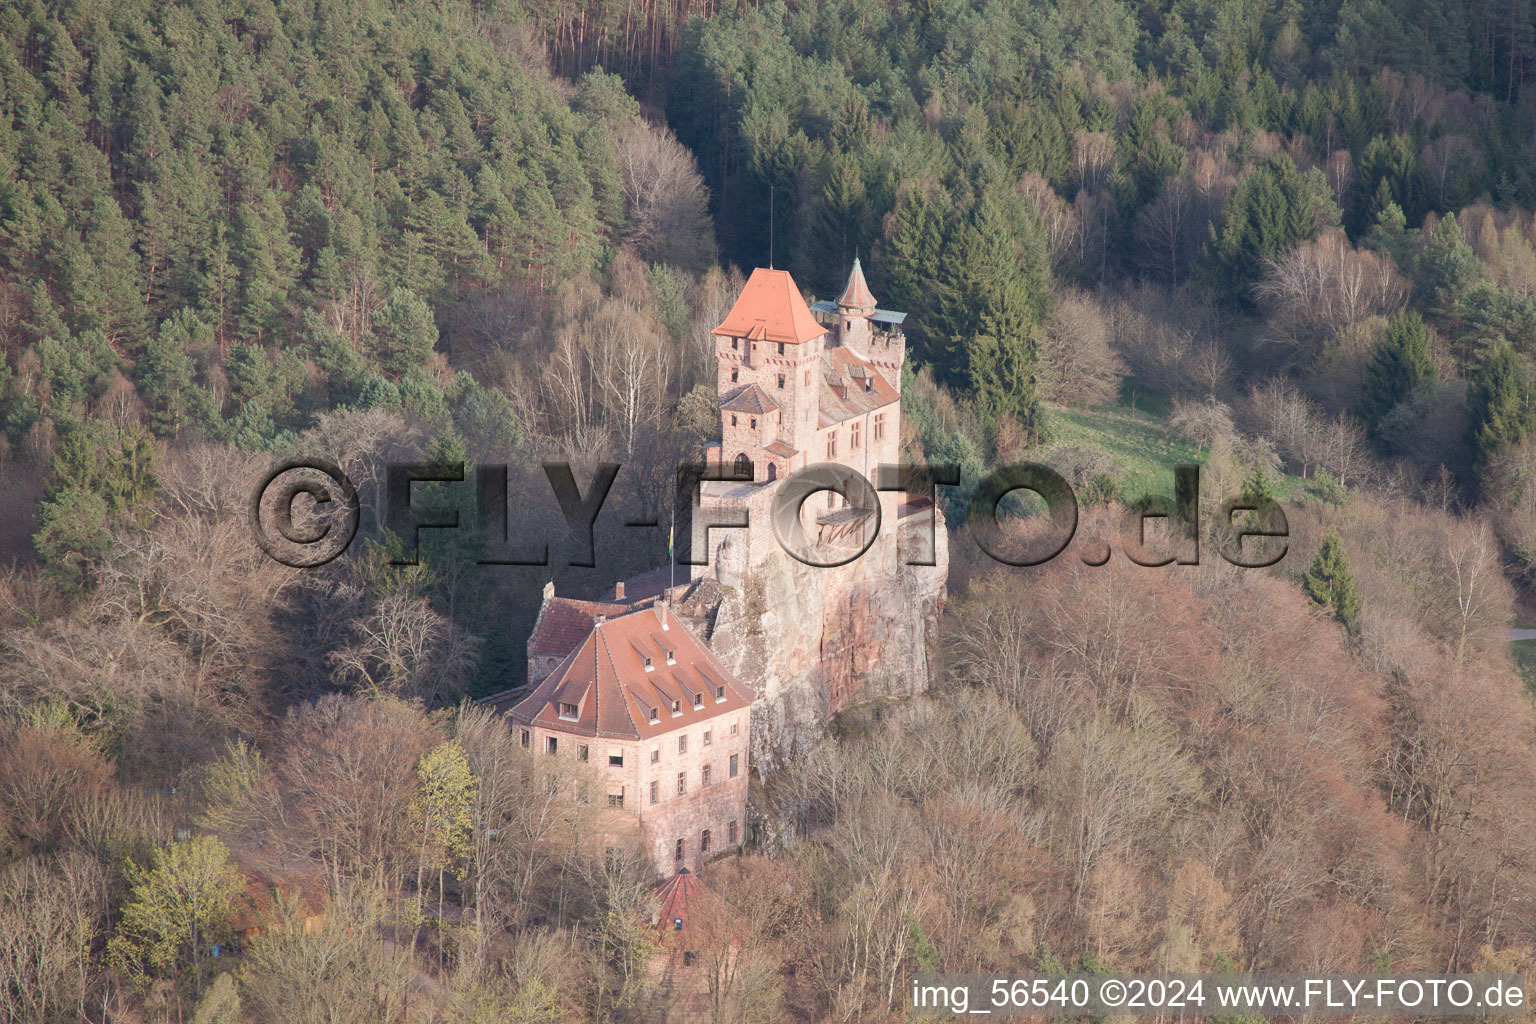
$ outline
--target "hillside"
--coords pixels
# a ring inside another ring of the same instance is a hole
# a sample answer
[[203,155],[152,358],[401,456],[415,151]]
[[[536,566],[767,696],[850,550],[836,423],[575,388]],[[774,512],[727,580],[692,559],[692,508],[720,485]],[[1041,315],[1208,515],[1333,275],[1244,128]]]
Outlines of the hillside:
[[[767,611],[803,666],[840,651],[837,707],[765,754],[775,707],[741,708],[746,761],[718,762],[751,802],[725,835],[689,825],[702,884],[732,922],[693,954],[698,1001],[716,1020],[894,1022],[916,971],[1536,971],[1536,759],[1531,650],[1506,641],[1536,582],[1536,24],[1525,2],[1116,0],[530,4],[514,0],[16,0],[0,7],[0,1010],[14,1021],[391,1024],[666,1020],[685,1000],[663,981],[655,862],[619,826],[662,796],[605,787],[615,752],[526,740],[473,698],[521,686],[545,588],[576,601],[667,562],[679,467],[724,433],[718,326],[756,266],[786,268],[809,302],[838,295],[857,256],[879,307],[905,311],[899,445],[903,458],[959,466],[962,484],[942,490],[950,565],[914,590],[868,587],[857,623],[740,603],[734,665],[779,685],[757,643]],[[1280,501],[1290,523],[1286,557],[1267,569],[1099,562],[1096,547],[1187,461],[1202,465],[1202,503]],[[279,461],[299,454],[333,462],[358,484],[361,522],[347,555],[313,570],[282,566],[252,543],[252,488]],[[1035,460],[1060,469],[1083,505],[1077,544],[1043,567],[1008,567],[982,553],[967,499],[990,469]],[[476,471],[507,466],[508,547],[550,541],[548,564],[499,564],[478,524]],[[566,464],[585,495],[603,465],[621,466],[594,526],[594,558],[568,539],[546,464]],[[457,532],[386,517],[388,466],[464,463],[465,481],[419,481],[410,502],[424,521],[461,510]],[[876,656],[925,662],[927,691],[898,698],[856,676]],[[923,642],[868,618],[920,589]]]

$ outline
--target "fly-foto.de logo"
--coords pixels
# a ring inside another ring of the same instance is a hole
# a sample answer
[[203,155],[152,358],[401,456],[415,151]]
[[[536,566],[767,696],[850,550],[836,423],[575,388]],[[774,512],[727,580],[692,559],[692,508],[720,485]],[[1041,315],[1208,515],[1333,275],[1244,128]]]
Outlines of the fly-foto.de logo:
[[[1068,480],[1049,466],[1030,462],[999,467],[966,482],[954,464],[878,465],[873,482],[856,470],[831,462],[814,464],[775,481],[757,482],[750,465],[685,463],[677,468],[673,510],[665,525],[655,512],[624,518],[624,526],[645,530],[667,529],[673,564],[708,565],[712,531],[751,529],[751,511],[744,503],[708,501],[706,483],[772,488],[769,515],[775,540],[788,555],[812,567],[837,567],[857,560],[872,548],[882,528],[882,492],[933,506],[940,487],[970,486],[970,499],[963,504],[969,535],[983,552],[1000,563],[1020,567],[1042,565],[1063,554],[1077,532],[1080,505]],[[541,566],[550,564],[550,544],[564,542],[570,566],[595,567],[594,527],[622,467],[615,463],[597,464],[584,488],[568,462],[540,464],[564,523],[555,524],[514,509],[509,501],[507,464],[393,463],[384,469],[382,524],[404,541],[405,556],[395,564],[415,564],[421,530],[478,530],[484,565]],[[1246,569],[1276,564],[1287,553],[1288,522],[1281,506],[1269,497],[1241,497],[1225,501],[1210,522],[1201,521],[1199,466],[1191,464],[1174,467],[1174,497],[1151,494],[1133,503],[1122,518],[1121,549],[1136,565],[1198,565],[1203,532],[1226,562]],[[255,541],[270,557],[293,568],[323,566],[346,552],[358,532],[362,511],[359,488],[333,461],[298,457],[275,465],[255,487],[248,512]],[[848,520],[858,522],[857,543],[830,544],[806,525],[816,495],[835,495]],[[446,490],[423,504],[417,485],[461,484],[473,480],[473,498],[461,508]],[[927,544],[918,543],[902,557],[906,565],[932,565],[937,516],[926,518]],[[1148,523],[1163,520],[1172,550],[1147,551]],[[1081,555],[1086,565],[1103,565],[1113,556],[1109,543],[1100,543],[1095,552]]]

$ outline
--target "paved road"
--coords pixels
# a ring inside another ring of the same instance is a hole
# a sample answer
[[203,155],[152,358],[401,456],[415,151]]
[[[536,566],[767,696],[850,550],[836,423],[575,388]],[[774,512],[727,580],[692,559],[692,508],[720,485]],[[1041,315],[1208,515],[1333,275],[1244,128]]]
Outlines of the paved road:
[[1510,628],[1508,631],[1508,641],[1515,641],[1536,640],[1536,629],[1528,628]]

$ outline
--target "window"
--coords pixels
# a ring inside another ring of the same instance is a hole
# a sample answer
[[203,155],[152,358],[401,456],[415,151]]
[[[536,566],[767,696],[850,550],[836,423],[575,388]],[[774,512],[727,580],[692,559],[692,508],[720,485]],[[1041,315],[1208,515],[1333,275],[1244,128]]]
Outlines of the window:
[[651,708],[649,714],[649,719],[651,722],[655,722],[659,721],[659,709],[655,708]]
[[827,459],[835,458],[837,454],[837,440],[835,432],[828,435],[827,444]]
[[700,845],[700,853],[706,853],[710,850],[710,829],[704,829],[701,834]]
[[612,793],[608,794],[608,805],[612,808],[617,808],[622,809],[624,802],[624,796],[622,792],[617,793]]
[[733,722],[730,728],[730,735],[734,736],[738,734],[739,728],[739,723]]
[[579,714],[579,707],[575,704],[559,702],[559,717],[569,719],[576,719]]
[[739,454],[734,461],[734,467],[737,475],[745,479],[750,480],[753,475],[753,470],[752,463],[749,457],[744,452]]
[[804,374],[804,385],[808,387],[811,383],[811,372],[808,368]]
[[659,782],[654,780],[650,782],[649,791],[650,804],[654,805],[659,802]]
[[710,785],[711,777],[711,765],[706,765],[702,767],[701,786],[706,787]]
[[654,670],[654,668],[651,657],[647,656],[644,659],[644,668],[646,672],[650,672]]
[[666,650],[666,663],[669,665],[676,665],[675,655],[675,651],[671,650]]
[[884,413],[874,415],[872,427],[872,436],[875,441],[883,440],[884,432]]
[[[739,370],[733,367],[731,371],[730,379],[732,383],[737,383],[739,378]],[[733,418],[733,426],[734,424],[734,416]]]
[[653,748],[650,754],[650,762],[654,764],[659,762],[659,748]]
[[757,417],[750,417],[749,421],[749,425],[750,429],[755,430],[757,429]]
[[521,747],[528,748],[530,744],[530,731],[525,729],[521,731]]
[[622,753],[610,753],[608,760],[609,765],[615,767],[623,767],[623,758]]
[[782,357],[785,353],[785,343],[779,342],[777,345],[777,354]]
[[686,968],[694,966],[697,955],[695,951],[684,951],[683,958],[683,966]]
[[677,792],[679,796],[686,794],[686,772],[679,772],[677,776]]
[[734,778],[738,777],[739,771],[739,754],[731,754],[729,760],[729,777]]
[[587,744],[580,744],[578,747],[578,759],[582,762],[587,762],[589,759],[589,748]]
[[695,693],[693,697],[693,703],[694,707],[701,707],[703,697],[702,693]]
[[860,446],[861,423],[855,421],[851,426],[850,450],[858,450]]
[[739,339],[735,338],[731,338],[732,346],[732,350],[739,350]]
[[728,841],[729,845],[735,845],[737,842],[737,822],[733,820],[728,823]]
[[546,739],[546,752],[552,755],[557,753],[558,745],[557,738],[554,736],[548,736]]
[[686,734],[678,736],[678,753],[684,753],[687,751],[687,738]]
[[674,716],[680,714],[680,701],[675,699],[671,703],[671,711]]
[[733,427],[737,426],[737,417],[734,413],[731,416],[731,426]]
[[716,701],[724,701],[726,698],[725,685],[718,685],[716,692]]
[[785,387],[786,379],[786,375],[781,373],[777,375],[777,385],[778,389],[782,389]]
[[684,841],[681,837],[676,840],[675,851],[675,860],[681,862],[684,856]]
[[706,730],[703,734],[702,744],[706,746],[711,745],[712,741],[712,730]]

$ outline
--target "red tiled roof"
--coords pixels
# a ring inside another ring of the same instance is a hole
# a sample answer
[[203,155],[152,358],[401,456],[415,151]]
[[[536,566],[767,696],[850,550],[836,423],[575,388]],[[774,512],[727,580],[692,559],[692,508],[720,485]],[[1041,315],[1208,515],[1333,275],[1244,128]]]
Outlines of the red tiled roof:
[[776,402],[756,383],[745,386],[730,394],[722,401],[721,408],[726,411],[730,411],[761,415],[779,408]]
[[325,905],[324,888],[319,879],[312,875],[294,876],[276,880],[254,871],[243,870],[244,888],[233,900],[230,912],[231,928],[238,934],[279,924],[292,900],[299,917],[312,917],[322,913]]
[[843,292],[837,301],[838,306],[859,310],[874,309],[876,302],[869,289],[858,258],[855,257],[848,281]]
[[851,419],[895,402],[900,396],[881,374],[870,369],[859,356],[846,347],[834,347],[822,352],[823,374],[819,395],[820,413],[819,426],[826,426]]
[[827,329],[815,320],[788,271],[757,268],[752,273],[743,290],[725,319],[712,333],[716,335],[789,343],[804,343],[827,333]]
[[[590,625],[586,637],[547,678],[507,714],[516,722],[550,727],[577,735],[623,738],[649,738],[751,706],[756,693],[729,673],[667,605],[655,604]],[[561,717],[561,704],[576,706],[576,718]],[[715,696],[722,686],[726,695],[722,701]],[[674,715],[671,709],[675,700],[680,710]]]
[[717,937],[739,938],[734,934],[739,923],[729,907],[694,874],[682,867],[657,890],[658,904],[658,928],[663,947],[693,951],[711,945]]
[[613,615],[622,613],[627,608],[624,603],[581,600],[554,596],[543,607],[528,642],[528,653],[536,655],[565,656],[577,647],[588,634],[597,615]]

